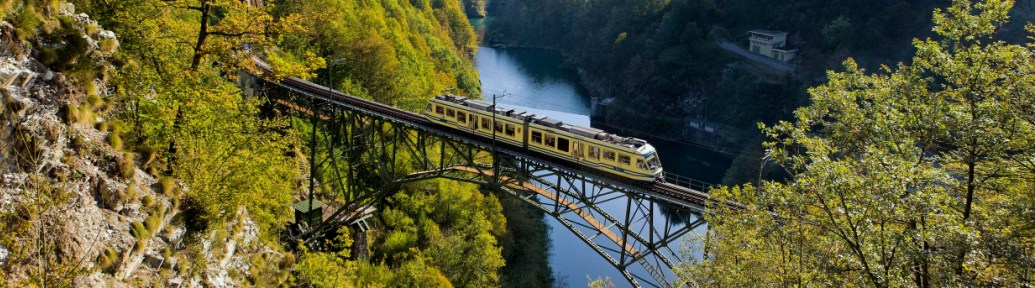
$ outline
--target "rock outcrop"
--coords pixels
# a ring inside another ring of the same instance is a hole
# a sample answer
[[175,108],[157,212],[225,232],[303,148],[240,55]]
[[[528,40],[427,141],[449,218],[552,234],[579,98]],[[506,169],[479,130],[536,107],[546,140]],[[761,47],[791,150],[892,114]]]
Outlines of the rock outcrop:
[[[186,247],[184,221],[174,221],[179,213],[177,195],[165,195],[158,178],[141,169],[134,153],[126,153],[109,144],[109,131],[102,131],[106,106],[105,83],[101,79],[87,85],[74,83],[62,74],[51,70],[34,57],[32,47],[13,36],[14,28],[8,22],[0,22],[0,129],[0,266],[5,276],[0,282],[1,287],[35,279],[66,285],[94,287],[149,286],[238,286],[230,275],[247,273],[250,258],[240,253],[276,253],[258,242],[257,228],[243,212],[223,230],[233,233],[201,235],[193,243],[203,243],[202,247]],[[81,28],[90,50],[86,53],[104,65],[104,57],[114,52],[119,44],[114,32],[95,28],[91,36],[84,27],[98,25],[85,14],[75,14],[74,6],[64,4],[59,13],[71,17]],[[193,267],[203,267],[202,271],[188,271],[184,266],[189,260]]]

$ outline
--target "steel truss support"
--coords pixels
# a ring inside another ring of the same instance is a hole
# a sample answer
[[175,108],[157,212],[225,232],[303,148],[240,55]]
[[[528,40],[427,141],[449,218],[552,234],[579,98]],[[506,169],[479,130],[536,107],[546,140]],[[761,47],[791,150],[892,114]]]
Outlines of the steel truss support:
[[678,287],[684,284],[671,282],[680,251],[671,247],[679,245],[683,236],[703,224],[699,214],[701,207],[671,201],[637,186],[597,177],[573,167],[566,167],[500,150],[499,157],[493,160],[491,142],[475,136],[407,125],[389,117],[374,115],[332,102],[286,86],[266,85],[263,92],[271,102],[300,118],[309,120],[313,128],[309,152],[313,174],[311,185],[318,196],[331,202],[333,211],[322,224],[312,227],[299,236],[309,245],[319,245],[316,240],[353,220],[355,211],[376,204],[399,189],[404,183],[440,178],[479,184],[489,190],[502,191],[538,208],[561,223],[621,272],[633,286]]

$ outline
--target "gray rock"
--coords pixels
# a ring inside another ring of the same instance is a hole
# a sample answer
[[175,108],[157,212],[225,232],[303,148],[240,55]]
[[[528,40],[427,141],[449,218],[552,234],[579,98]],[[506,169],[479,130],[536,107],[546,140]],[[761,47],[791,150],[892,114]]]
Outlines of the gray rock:
[[164,265],[168,265],[163,257],[159,255],[155,255],[147,254],[149,255],[145,255],[144,262],[147,266],[153,269],[159,269]]
[[7,257],[11,254],[10,253],[8,249],[5,246],[1,245],[0,246],[0,266],[4,265],[6,262]]

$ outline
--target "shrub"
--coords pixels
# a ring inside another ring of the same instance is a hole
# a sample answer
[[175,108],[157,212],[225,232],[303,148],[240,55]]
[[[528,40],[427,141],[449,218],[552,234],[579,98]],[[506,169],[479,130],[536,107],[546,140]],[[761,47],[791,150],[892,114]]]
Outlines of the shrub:
[[142,198],[142,205],[146,207],[151,207],[155,202],[153,197],[149,195]]

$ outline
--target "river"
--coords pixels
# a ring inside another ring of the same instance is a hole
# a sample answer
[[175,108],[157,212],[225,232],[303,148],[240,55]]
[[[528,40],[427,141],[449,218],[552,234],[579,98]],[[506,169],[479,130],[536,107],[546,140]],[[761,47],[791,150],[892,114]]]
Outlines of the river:
[[[579,87],[577,76],[571,71],[558,68],[563,60],[558,53],[545,49],[480,47],[475,62],[480,75],[484,99],[490,102],[495,95],[500,106],[520,106],[538,115],[545,115],[570,123],[593,126],[617,133],[614,127],[604,127],[590,120],[590,97]],[[585,287],[590,279],[609,277],[619,288],[630,285],[618,271],[567,228],[551,217],[546,217],[551,245],[549,259],[557,287]],[[648,135],[638,135],[656,147],[666,170],[711,183],[719,183],[731,161],[730,156],[698,147],[691,143],[672,141]],[[601,207],[614,215],[623,214],[624,204],[612,202]],[[703,233],[705,226],[699,228],[694,232]],[[678,249],[678,243],[671,247]]]

